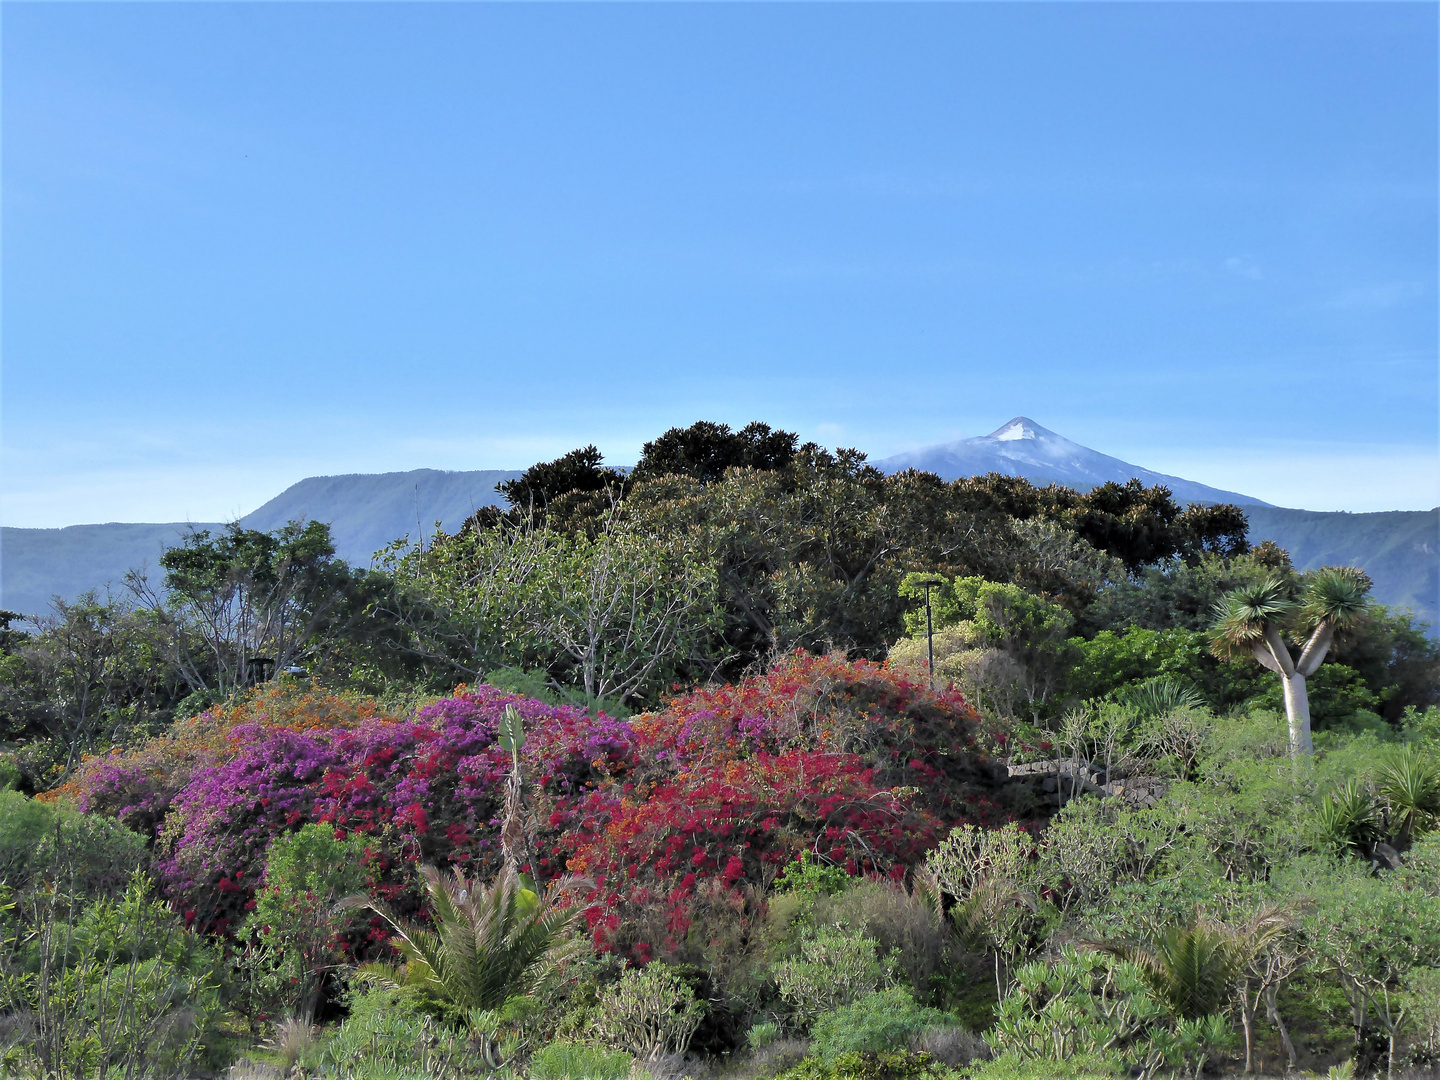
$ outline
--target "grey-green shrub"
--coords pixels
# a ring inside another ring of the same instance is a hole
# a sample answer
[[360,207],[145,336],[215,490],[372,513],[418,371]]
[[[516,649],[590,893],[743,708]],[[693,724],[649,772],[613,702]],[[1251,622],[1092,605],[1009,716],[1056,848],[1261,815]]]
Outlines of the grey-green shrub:
[[218,959],[205,942],[185,929],[164,905],[150,898],[146,877],[137,871],[119,899],[99,899],[78,908],[56,893],[37,897],[22,916],[22,948],[0,965],[0,1012],[29,1019],[29,1029],[17,1045],[0,1049],[0,1058],[18,1071],[61,1076],[86,1076],[107,1070],[134,1076],[169,1076],[189,1073],[202,1063],[210,1028],[220,1012]]
[[918,1005],[906,989],[893,987],[863,996],[851,1003],[821,1014],[813,1023],[811,1034],[811,1054],[823,1061],[831,1061],[845,1053],[879,1053],[905,1047],[926,1029],[954,1025],[954,1018],[939,1010]]
[[633,1059],[628,1054],[608,1051],[602,1048],[569,1040],[560,1040],[549,1044],[536,1051],[529,1061],[529,1072],[533,1080],[623,1080],[628,1076]]
[[940,908],[920,892],[911,893],[901,884],[890,880],[861,879],[840,893],[817,900],[814,911],[814,923],[852,927],[875,939],[877,951],[892,961],[919,1001],[932,1003],[949,976],[957,969],[960,953],[954,932]]
[[655,962],[642,969],[632,968],[625,971],[619,983],[605,992],[593,1023],[596,1031],[603,1039],[643,1060],[654,1060],[668,1053],[684,1053],[705,1012],[705,1004],[696,999],[693,989],[662,962]]
[[68,896],[101,897],[122,891],[136,869],[147,867],[149,858],[144,839],[111,819],[95,815],[82,814],[63,803],[38,802],[14,791],[0,791],[0,879],[19,895],[39,886],[52,886]]
[[888,978],[887,966],[877,956],[875,939],[860,933],[848,932],[835,927],[820,926],[800,942],[798,956],[780,962],[773,966],[772,973],[782,997],[793,1009],[797,1026],[803,1030],[808,1028],[820,1014],[848,1003],[877,990]]

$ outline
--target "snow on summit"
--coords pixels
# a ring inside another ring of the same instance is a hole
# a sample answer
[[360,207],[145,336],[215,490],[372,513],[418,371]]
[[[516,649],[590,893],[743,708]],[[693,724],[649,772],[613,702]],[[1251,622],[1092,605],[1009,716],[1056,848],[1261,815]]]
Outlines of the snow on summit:
[[1080,445],[1020,415],[989,434],[913,450],[874,462],[884,472],[893,473],[910,468],[932,472],[947,480],[995,472],[1022,477],[1040,485],[1057,483],[1084,491],[1111,480],[1123,484],[1134,478],[1148,486],[1158,484],[1168,487],[1179,502],[1224,502],[1257,506],[1270,505],[1256,498],[1145,469]]

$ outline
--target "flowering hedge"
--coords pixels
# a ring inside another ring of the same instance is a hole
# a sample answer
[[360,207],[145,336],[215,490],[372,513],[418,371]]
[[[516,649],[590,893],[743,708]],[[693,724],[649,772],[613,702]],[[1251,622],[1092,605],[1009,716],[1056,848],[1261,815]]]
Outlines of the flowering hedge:
[[550,822],[562,830],[556,847],[569,853],[568,866],[597,880],[601,903],[588,912],[598,945],[629,944],[641,949],[652,943],[628,942],[622,915],[640,906],[663,906],[666,934],[679,938],[689,926],[689,904],[709,882],[766,884],[805,848],[849,870],[902,876],[958,822],[998,823],[1004,816],[991,799],[997,776],[982,750],[978,717],[958,693],[930,691],[879,664],[797,654],[777,665],[765,676],[734,685],[702,689],[672,700],[667,710],[632,721],[641,752],[619,793],[612,784],[593,793],[565,817]]
[[503,782],[510,758],[495,742],[506,705],[520,710],[528,734],[522,754],[539,878],[583,872],[597,885],[587,913],[598,946],[648,951],[634,932],[637,911],[661,914],[667,936],[684,935],[692,901],[702,891],[766,884],[804,848],[857,872],[902,875],[957,822],[993,823],[1003,818],[990,798],[997,776],[984,756],[976,714],[956,692],[932,692],[879,664],[797,655],[743,684],[697,690],[676,698],[662,711],[627,721],[551,706],[486,686],[458,691],[403,718],[384,714],[375,704],[281,691],[259,694],[136,751],[91,762],[72,790],[87,810],[117,815],[156,838],[158,870],[176,906],[200,924],[222,932],[242,916],[262,876],[270,840],[312,821],[371,838],[376,890],[395,896],[411,862],[470,863],[486,874],[498,864]]

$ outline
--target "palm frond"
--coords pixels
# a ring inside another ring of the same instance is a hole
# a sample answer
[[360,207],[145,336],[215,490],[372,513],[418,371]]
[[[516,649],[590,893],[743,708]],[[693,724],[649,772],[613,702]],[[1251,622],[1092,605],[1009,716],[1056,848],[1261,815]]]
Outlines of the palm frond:
[[1361,779],[1353,777],[1323,799],[1315,816],[1316,825],[1322,839],[1340,852],[1363,849],[1380,836],[1382,819],[1381,808],[1370,785]]
[[1301,612],[1307,624],[1312,627],[1328,622],[1337,629],[1343,629],[1354,625],[1364,618],[1370,605],[1371,580],[1363,571],[1355,567],[1339,566],[1323,568],[1315,572],[1305,587]]
[[1440,765],[1432,755],[1424,754],[1414,745],[1401,751],[1381,767],[1377,779],[1379,793],[1388,806],[1391,819],[1403,839],[1408,840],[1440,823]]
[[1202,919],[1186,925],[1172,926],[1163,931],[1148,948],[1121,943],[1091,942],[1093,946],[1134,965],[1151,993],[1179,1018],[1195,1019],[1223,1009],[1228,1000],[1237,974],[1250,954],[1250,946],[1243,937],[1227,928]]
[[420,869],[430,901],[434,930],[426,930],[400,924],[384,907],[359,896],[340,902],[345,906],[368,906],[385,918],[395,932],[394,945],[406,962],[406,983],[423,985],[437,997],[468,1010],[497,1008],[510,997],[529,991],[541,962],[555,953],[559,941],[579,910],[557,902],[589,884],[580,878],[560,881],[544,899],[528,888],[514,868],[507,865],[489,887],[457,870],[445,873],[430,865]]
[[1158,676],[1143,681],[1127,688],[1117,695],[1121,703],[1134,707],[1141,716],[1147,718],[1158,716],[1181,708],[1202,709],[1207,707],[1205,700],[1193,686],[1162,676]]

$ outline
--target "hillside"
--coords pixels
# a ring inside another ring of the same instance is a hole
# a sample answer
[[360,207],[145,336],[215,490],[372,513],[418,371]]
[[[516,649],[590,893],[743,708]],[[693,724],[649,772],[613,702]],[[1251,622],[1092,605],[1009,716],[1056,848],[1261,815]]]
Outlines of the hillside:
[[1307,569],[1333,564],[1348,564],[1363,567],[1373,579],[1375,597],[1389,606],[1409,608],[1418,618],[1431,624],[1432,635],[1440,622],[1440,509],[1370,513],[1319,512],[1271,507],[1246,507],[1252,544],[1268,538],[1289,551],[1296,568]]
[[152,581],[162,576],[154,572],[164,549],[177,543],[190,528],[218,528],[214,523],[107,523],[78,525],[55,529],[0,528],[0,607],[30,615],[46,611],[54,594],[69,600],[90,589],[121,591],[124,575],[132,568],[150,568]]
[[[452,472],[424,469],[405,472],[313,477],[298,482],[240,520],[248,527],[269,531],[293,520],[322,520],[331,524],[339,556],[354,564],[368,565],[374,552],[400,537],[432,532],[435,522],[452,532],[478,507],[500,501],[494,484],[519,475],[516,471],[492,470]],[[51,529],[0,528],[0,607],[31,615],[47,610],[53,594],[69,599],[89,589],[119,588],[127,570],[140,566],[155,568],[163,548],[174,545],[190,528],[220,528],[214,523],[106,523]]]
[[367,565],[375,552],[407,534],[412,538],[432,533],[437,522],[447,531],[454,532],[479,506],[500,504],[503,500],[494,489],[496,483],[520,476],[520,472],[503,470],[449,471],[423,469],[404,472],[311,477],[298,482],[242,519],[244,525],[267,532],[294,520],[320,520],[330,523],[339,556],[354,564]]
[[1140,467],[1085,447],[1039,425],[1025,416],[1018,416],[990,434],[926,447],[876,461],[875,465],[889,474],[911,468],[935,473],[946,480],[995,472],[1023,477],[1040,486],[1054,483],[1084,491],[1106,482],[1124,483],[1136,478],[1147,486],[1164,485],[1182,502],[1223,502],[1251,506],[1269,506],[1262,500]]

